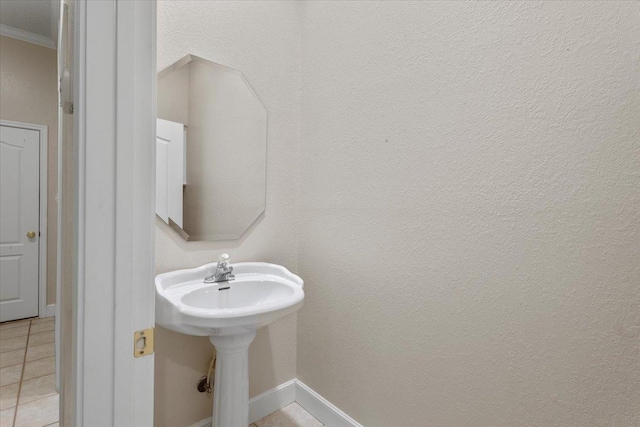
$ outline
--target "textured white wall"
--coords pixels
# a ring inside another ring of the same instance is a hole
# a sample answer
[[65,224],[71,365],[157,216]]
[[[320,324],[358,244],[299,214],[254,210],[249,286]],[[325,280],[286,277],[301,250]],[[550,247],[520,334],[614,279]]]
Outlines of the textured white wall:
[[438,426],[639,426],[640,416],[640,2],[575,3],[499,2],[466,3],[398,2],[307,2],[303,3],[299,273],[305,279],[306,303],[298,314],[298,377],[367,427]]
[[[158,6],[158,71],[190,53],[242,71],[268,110],[267,196],[265,213],[240,240],[217,242],[185,242],[161,221],[157,221],[156,244],[157,273],[214,262],[220,253],[228,252],[234,262],[256,260],[278,263],[293,271],[297,271],[297,208],[296,204],[299,124],[300,50],[300,2],[254,1],[159,1]],[[157,427],[182,427],[211,416],[211,400],[195,390],[197,380],[207,370],[212,347],[208,339],[185,336],[157,327],[155,413]],[[250,349],[250,395],[254,396],[295,377],[296,361],[296,316],[292,315],[260,330]]]

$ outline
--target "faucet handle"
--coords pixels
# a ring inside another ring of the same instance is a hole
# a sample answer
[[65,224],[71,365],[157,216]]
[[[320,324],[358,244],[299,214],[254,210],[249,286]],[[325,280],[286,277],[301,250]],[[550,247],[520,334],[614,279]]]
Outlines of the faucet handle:
[[218,264],[226,264],[228,263],[230,258],[228,254],[224,253],[219,256]]

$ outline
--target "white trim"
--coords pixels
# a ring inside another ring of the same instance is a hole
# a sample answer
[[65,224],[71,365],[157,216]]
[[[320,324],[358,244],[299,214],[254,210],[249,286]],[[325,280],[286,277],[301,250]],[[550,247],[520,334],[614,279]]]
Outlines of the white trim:
[[[277,411],[290,404],[295,402],[296,390],[296,379],[291,380],[252,398],[249,401],[249,423],[253,423],[272,413]],[[212,427],[212,416],[189,426],[192,427]]]
[[56,49],[55,45],[52,39],[44,36],[2,24],[0,24],[0,35],[23,41],[41,46],[52,49]]
[[296,398],[296,380],[293,379],[261,394],[249,400],[249,422],[252,423],[259,420],[268,415],[294,402]]
[[[156,1],[114,1],[116,24],[115,64],[116,80],[115,162],[117,166],[112,176],[115,187],[115,251],[114,262],[115,284],[113,305],[114,315],[114,363],[115,367],[114,386],[114,426],[152,427],[154,407],[154,355],[133,358],[133,331],[155,327],[155,289],[153,285],[155,274],[155,189],[156,81]],[[100,379],[102,374],[97,370]]]
[[[272,413],[277,411],[294,402],[296,402],[314,417],[323,424],[328,427],[364,427],[349,416],[298,379],[293,379],[261,394],[249,400],[249,422],[253,423]],[[189,427],[212,427],[212,418],[209,417],[193,424]]]
[[47,223],[48,179],[48,131],[46,126],[42,126],[40,132],[40,187],[39,191],[40,195],[40,219],[39,242],[39,316],[43,316],[46,312],[47,306],[47,246],[48,238]]
[[38,242],[39,246],[38,263],[38,315],[41,317],[46,317],[47,307],[47,297],[46,293],[47,289],[47,173],[47,164],[48,130],[48,126],[21,122],[5,120],[0,120],[0,125],[11,127],[30,130],[34,130],[39,132],[39,233]]
[[[65,424],[70,422],[73,427],[82,427],[84,402],[84,307],[84,287],[79,279],[84,276],[85,251],[84,244],[84,211],[81,207],[85,206],[85,155],[86,127],[85,88],[86,64],[87,60],[86,49],[87,18],[86,13],[87,1],[77,1],[74,8],[74,19],[69,21],[74,22],[73,35],[74,62],[73,75],[74,112],[73,127],[74,174],[74,191],[75,195],[73,227],[74,231],[74,254],[72,294],[72,315],[75,319],[71,326],[71,342],[75,342],[75,347],[71,352],[74,357],[74,372],[65,373],[65,377],[73,379],[71,402],[67,402],[63,394],[61,407],[66,409],[71,404],[71,420],[65,420]],[[109,376],[105,376],[106,380],[110,380]]]
[[[63,192],[63,142],[64,136],[63,115],[64,113],[61,107],[61,91],[60,78],[63,72],[67,54],[69,48],[66,41],[68,20],[68,5],[61,1],[59,8],[57,43],[58,48],[57,57],[57,90],[58,98],[57,116],[58,120],[57,163],[57,186],[56,197],[57,219],[57,226],[56,287],[56,309],[55,313],[56,321],[54,326],[55,330],[55,376],[56,390],[60,392],[61,386],[61,310],[62,304],[61,300],[62,292],[62,241],[63,237],[62,228],[62,205],[61,201]],[[63,421],[61,417],[59,421]]]
[[204,419],[195,423],[188,427],[212,427],[212,417],[210,417],[205,419]]
[[328,427],[364,427],[358,423],[341,410],[320,395],[305,384],[296,379],[296,402],[323,424]]
[[45,318],[54,317],[56,314],[56,304],[48,304],[44,313],[39,316],[41,318]]
[[74,136],[76,209],[74,216],[75,250],[73,310],[75,323],[72,327],[75,344],[74,396],[62,405],[73,405],[74,426],[122,426],[153,427],[153,411],[154,355],[134,359],[133,331],[154,327],[154,249],[155,81],[155,1],[133,2],[110,0],[99,1],[77,0],[75,4]]

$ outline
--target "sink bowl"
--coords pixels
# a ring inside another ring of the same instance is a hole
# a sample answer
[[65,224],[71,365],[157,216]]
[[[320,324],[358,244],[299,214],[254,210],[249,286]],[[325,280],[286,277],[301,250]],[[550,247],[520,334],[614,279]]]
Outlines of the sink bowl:
[[166,328],[185,334],[200,336],[212,336],[233,335],[257,329],[295,311],[302,306],[304,298],[303,283],[302,279],[281,266],[272,264],[248,262],[231,264],[234,268],[235,280],[217,283],[204,283],[203,279],[215,270],[216,262],[192,269],[180,270],[158,275],[155,280],[156,292],[156,322]]

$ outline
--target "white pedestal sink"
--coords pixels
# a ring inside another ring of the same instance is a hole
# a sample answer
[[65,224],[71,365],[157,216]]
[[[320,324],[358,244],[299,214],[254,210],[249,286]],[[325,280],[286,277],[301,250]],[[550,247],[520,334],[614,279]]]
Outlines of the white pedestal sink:
[[257,329],[299,309],[304,301],[303,281],[284,267],[266,263],[233,263],[235,279],[228,282],[204,283],[204,278],[215,270],[216,262],[192,269],[180,270],[156,276],[156,322],[163,327],[185,334],[208,337],[216,349],[217,358],[214,387],[213,427],[248,427],[248,349],[255,336]]

